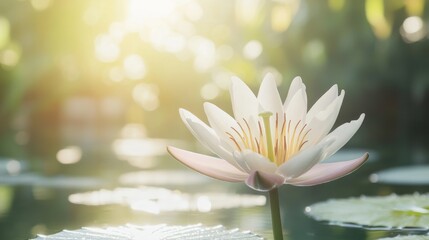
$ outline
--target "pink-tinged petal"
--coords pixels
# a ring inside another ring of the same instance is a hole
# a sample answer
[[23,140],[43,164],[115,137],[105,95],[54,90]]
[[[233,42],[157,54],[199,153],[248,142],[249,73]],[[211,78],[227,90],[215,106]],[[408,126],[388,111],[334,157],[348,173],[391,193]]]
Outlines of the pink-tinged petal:
[[303,150],[299,153],[278,167],[277,173],[283,176],[287,179],[295,178],[303,174],[309,170],[321,160],[323,156],[324,150],[330,144],[332,144],[333,140],[329,142],[325,142],[308,148]]
[[260,171],[253,171],[248,177],[245,182],[249,187],[255,190],[264,192],[269,191],[284,184],[284,180],[285,181],[283,177],[279,175],[271,173],[267,173]]
[[248,174],[241,171],[236,168],[226,161],[222,159],[209,156],[188,151],[174,147],[168,146],[167,151],[175,158],[187,166],[194,170],[210,177],[225,181],[234,182],[240,182],[245,180],[248,176]]
[[280,116],[283,115],[283,106],[277,87],[273,74],[270,73],[266,74],[260,86],[259,92],[258,93],[258,97],[257,97],[262,108],[263,113],[264,112],[270,112],[274,114],[274,116],[277,112]]
[[247,119],[251,116],[258,115],[259,103],[256,97],[252,91],[242,80],[237,77],[232,77],[231,82],[231,86],[230,90],[232,106],[234,114],[235,120],[240,120],[244,118]]
[[227,161],[232,165],[239,169],[241,169],[241,168],[236,162],[232,154],[233,153],[226,148],[230,146],[223,143],[221,139],[216,135],[214,135],[204,126],[199,123],[195,122],[192,122],[192,120],[188,120],[188,124],[193,131],[195,136],[200,142],[202,144],[205,146],[215,154],[219,156],[221,158]]
[[306,118],[306,122],[310,122],[314,116],[315,116],[321,111],[323,111],[337,98],[338,94],[338,87],[335,83],[324,95],[321,96],[308,112]]
[[320,184],[332,181],[342,177],[349,174],[358,168],[366,162],[370,154],[366,153],[361,157],[353,160],[345,161],[330,163],[320,163],[316,165],[306,173],[297,178],[286,181],[289,184],[297,186],[311,186]]
[[208,133],[209,131],[211,135],[215,135],[216,134],[214,130],[210,128],[210,127],[197,117],[186,109],[180,108],[179,111],[180,116],[182,120],[190,132],[198,139],[198,136],[195,136],[195,133],[193,129],[188,125],[189,120],[196,123],[200,124],[202,126],[207,129]]
[[240,165],[243,170],[249,173],[256,171],[261,171],[267,173],[273,173],[275,172],[277,168],[276,164],[275,164],[265,157],[257,153],[253,152],[249,150],[245,150],[241,152],[237,151],[236,150],[233,154],[234,158],[239,165]]
[[[291,84],[285,101],[283,106],[285,110],[287,109],[292,99],[299,90],[302,90],[305,96],[306,101],[307,99],[306,92],[306,88],[302,81],[301,77],[298,76],[293,79]],[[306,104],[307,106],[307,103]]]
[[228,133],[234,136],[236,140],[240,139],[236,132],[231,128],[237,129],[241,129],[240,128],[235,119],[218,107],[211,103],[207,102],[205,103],[204,104],[204,109],[211,127],[215,130],[218,136],[222,137],[225,141],[230,142],[232,143],[227,134]]
[[365,117],[365,114],[361,114],[359,118],[348,123],[346,123],[338,127],[332,132],[325,137],[322,141],[328,141],[331,139],[335,139],[335,141],[325,150],[325,154],[324,158],[328,158],[334,154],[340,149],[350,140],[360,127]]

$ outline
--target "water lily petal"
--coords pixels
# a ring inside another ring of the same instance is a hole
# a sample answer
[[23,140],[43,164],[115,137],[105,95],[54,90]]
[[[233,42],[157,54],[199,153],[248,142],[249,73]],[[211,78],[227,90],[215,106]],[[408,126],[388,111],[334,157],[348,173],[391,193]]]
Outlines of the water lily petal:
[[319,143],[318,145],[312,146],[308,148],[303,150],[278,167],[277,172],[278,173],[286,178],[286,179],[295,178],[303,174],[309,170],[320,161],[323,156],[324,150],[330,144],[332,144],[334,140],[327,142]]
[[187,110],[182,108],[180,108],[179,111],[180,116],[182,120],[188,129],[189,130],[190,130],[193,135],[194,133],[193,129],[189,126],[188,121],[190,120],[193,122],[199,123],[200,124],[206,128],[210,133],[214,135],[216,134],[215,131],[208,126],[201,120],[193,114]]
[[299,90],[301,90],[303,91],[305,96],[305,100],[307,100],[306,92],[306,88],[302,81],[301,77],[298,76],[293,79],[288,92],[286,99],[284,103],[284,109],[287,109],[292,99]]
[[306,116],[306,121],[307,123],[311,121],[313,117],[321,111],[323,111],[337,98],[338,94],[338,88],[337,84],[335,84],[323,95],[321,96],[311,108],[308,112]]
[[267,173],[260,171],[253,171],[248,177],[245,182],[249,187],[255,190],[264,192],[269,191],[277,187],[282,185],[285,181],[283,177],[279,175],[271,173]]
[[352,160],[330,163],[320,163],[316,165],[311,169],[307,172],[299,177],[294,179],[288,180],[287,183],[297,186],[311,186],[320,184],[328,182],[337,179],[346,175],[352,172],[358,168],[364,163],[365,163],[370,154],[366,153],[359,158]]
[[219,139],[216,135],[212,135],[211,132],[207,131],[207,130],[206,126],[202,125],[201,124],[196,122],[192,122],[192,120],[188,120],[189,125],[193,131],[195,136],[203,145],[221,158],[227,161],[232,165],[241,170],[241,169],[240,165],[236,162],[232,154],[232,151],[231,151],[225,147],[231,147],[228,145],[223,143],[221,139]]
[[269,73],[267,74],[266,74],[262,82],[258,93],[258,97],[257,97],[262,108],[264,112],[270,112],[274,114],[277,113],[280,115],[283,115],[283,105],[278,91],[277,88],[276,82],[274,78],[274,74]]
[[236,161],[241,167],[243,170],[249,173],[256,171],[262,171],[268,173],[273,173],[275,172],[277,168],[276,164],[275,164],[265,157],[257,153],[253,152],[249,150],[245,150],[241,152],[237,151],[234,152],[233,155]]
[[248,174],[241,171],[236,168],[223,159],[213,157],[192,152],[169,146],[168,145],[167,149],[170,154],[178,160],[190,168],[203,174],[220,180],[234,182],[240,182],[245,180],[248,176]]
[[184,109],[180,109],[179,111],[182,119],[185,124],[190,131],[199,142],[208,149],[215,154],[224,159],[234,166],[240,169],[240,167],[235,161],[232,155],[232,147],[227,143],[221,139],[217,136],[215,131],[194,115],[188,111]]
[[249,87],[240,79],[237,77],[232,77],[230,90],[232,106],[234,114],[236,120],[240,120],[244,118],[247,119],[251,116],[258,115],[259,103],[256,97]]
[[292,98],[289,103],[286,109],[286,117],[289,122],[290,120],[293,127],[296,124],[300,121],[302,123],[304,122],[307,111],[307,99],[306,95],[305,90],[301,89],[299,89]]
[[348,142],[361,126],[363,121],[365,117],[365,114],[361,114],[359,118],[348,123],[346,123],[338,127],[324,138],[322,141],[328,141],[331,139],[335,139],[335,140],[330,146],[326,148],[324,156],[324,158],[328,158],[334,154]]
[[308,128],[311,129],[308,135],[308,142],[307,147],[315,144],[328,134],[335,122],[338,116],[344,97],[344,91],[342,91],[340,96],[336,97],[334,101],[333,101],[323,110],[318,112],[312,119],[308,124]]
[[239,125],[238,125],[236,120],[227,113],[212,103],[207,102],[205,103],[204,104],[204,109],[211,127],[214,129],[218,136],[222,137],[225,141],[230,142],[229,137],[226,133],[229,133],[238,139],[240,139],[239,138],[236,133],[232,128],[236,129],[236,130],[240,129]]

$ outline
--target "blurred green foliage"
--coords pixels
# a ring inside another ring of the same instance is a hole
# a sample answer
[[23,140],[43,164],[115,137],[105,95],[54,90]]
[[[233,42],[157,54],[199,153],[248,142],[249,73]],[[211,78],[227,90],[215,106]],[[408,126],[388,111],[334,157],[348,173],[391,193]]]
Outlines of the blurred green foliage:
[[[384,150],[399,160],[406,161],[423,152],[427,156],[429,128],[426,123],[428,117],[429,89],[427,3],[418,0],[390,1],[377,0],[359,1],[330,0],[326,1],[299,0],[291,1],[218,1],[210,0],[182,2],[169,12],[169,6],[156,6],[153,1],[141,1],[140,8],[142,21],[139,30],[124,30],[131,13],[129,7],[134,1],[77,0],[73,1],[23,0],[6,0],[0,2],[0,154],[25,157],[26,150],[32,156],[53,154],[65,143],[61,141],[64,105],[72,98],[83,97],[98,102],[111,97],[120,99],[124,113],[115,124],[122,125],[131,122],[144,123],[151,137],[182,138],[190,135],[181,124],[176,110],[182,106],[203,117],[202,103],[208,98],[201,95],[205,86],[209,95],[208,99],[226,109],[230,109],[225,79],[232,74],[241,76],[255,91],[265,71],[273,71],[281,83],[279,87],[284,98],[293,76],[301,75],[308,87],[311,104],[332,85],[337,84],[347,92],[338,123],[356,119],[362,111],[368,114],[361,130],[353,140],[352,145]],[[124,78],[124,60],[131,54],[136,54],[144,60],[144,75],[135,80]],[[97,48],[103,36],[118,46],[102,42],[106,48],[104,53],[114,59],[107,60],[97,55]],[[147,93],[147,98],[136,97],[135,88],[142,83],[157,91]],[[419,21],[408,29],[405,22],[411,15],[421,20],[422,26],[418,27]],[[28,141],[19,141],[17,134],[24,130],[28,136]],[[110,121],[98,116],[96,122],[102,125]],[[164,42],[173,35],[178,41]],[[160,4],[173,4],[168,1],[160,1]],[[257,55],[258,47],[262,47],[262,52]],[[247,44],[254,40],[257,46]],[[114,56],[117,46],[121,50]]]

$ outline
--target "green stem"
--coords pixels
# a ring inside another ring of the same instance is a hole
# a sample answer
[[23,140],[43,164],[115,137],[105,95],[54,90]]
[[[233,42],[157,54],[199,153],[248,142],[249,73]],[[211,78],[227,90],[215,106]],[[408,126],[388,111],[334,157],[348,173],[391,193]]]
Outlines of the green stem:
[[[275,188],[269,191],[269,195],[271,211],[272,225],[273,230],[274,240],[283,240],[282,226],[280,212],[279,199],[278,192],[278,188]],[[267,148],[268,154],[268,158],[273,162],[275,162],[274,156],[274,152],[271,133],[270,122],[270,118],[273,114],[270,112],[266,112],[259,114],[263,119],[264,126],[266,135]]]
[[278,188],[275,188],[269,191],[269,193],[270,204],[271,210],[272,226],[274,238],[274,240],[283,240],[283,236],[281,219],[280,212],[279,199],[278,192]]

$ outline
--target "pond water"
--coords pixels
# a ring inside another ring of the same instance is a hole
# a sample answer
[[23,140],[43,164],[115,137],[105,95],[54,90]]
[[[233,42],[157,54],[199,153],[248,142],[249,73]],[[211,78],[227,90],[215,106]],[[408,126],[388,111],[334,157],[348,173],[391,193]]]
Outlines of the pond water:
[[[243,184],[227,183],[210,179],[204,176],[196,175],[181,165],[168,165],[171,169],[167,171],[162,170],[163,166],[158,166],[151,175],[153,181],[146,180],[138,169],[129,167],[121,168],[115,168],[116,172],[98,174],[99,181],[92,181],[86,185],[79,181],[73,186],[74,178],[61,178],[63,182],[68,182],[64,188],[59,184],[45,184],[51,182],[60,182],[58,176],[38,181],[21,182],[17,184],[7,183],[0,184],[0,239],[16,240],[33,238],[38,234],[52,234],[65,229],[78,229],[85,226],[102,227],[123,225],[129,223],[139,225],[148,225],[165,223],[172,225],[184,225],[201,223],[205,226],[215,226],[220,224],[230,229],[237,228],[248,230],[261,235],[268,239],[272,239],[269,205],[261,205],[261,197],[256,205],[236,208],[206,208],[187,211],[140,211],[125,204],[117,204],[110,202],[103,204],[89,204],[72,202],[69,195],[104,190],[110,193],[117,189],[136,187],[145,182],[152,182],[154,187],[160,187],[193,196],[199,193],[212,193],[217,194],[217,201],[230,201],[229,197],[238,194],[261,194],[250,189]],[[411,186],[389,185],[369,182],[369,176],[373,173],[386,167],[382,158],[377,161],[369,162],[356,172],[342,179],[330,183],[312,187],[302,187],[284,186],[279,189],[283,224],[286,239],[293,240],[307,240],[315,239],[319,240],[346,239],[350,240],[359,239],[373,240],[385,237],[392,237],[402,233],[410,233],[424,234],[426,231],[402,231],[369,230],[357,227],[344,227],[316,221],[306,215],[304,210],[306,206],[332,198],[342,198],[355,197],[363,195],[376,196],[388,195],[392,193],[405,194],[417,192],[424,193],[429,190],[428,186]],[[136,186],[132,186],[132,178],[124,182],[124,174],[134,172],[136,179]],[[175,161],[167,156],[161,156],[158,161],[169,162]],[[186,174],[187,170],[189,174],[189,184],[186,183]],[[174,169],[181,170],[176,173]],[[178,178],[184,182],[178,182]]]

